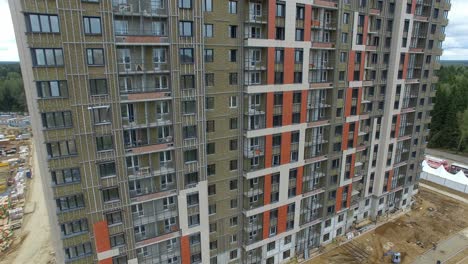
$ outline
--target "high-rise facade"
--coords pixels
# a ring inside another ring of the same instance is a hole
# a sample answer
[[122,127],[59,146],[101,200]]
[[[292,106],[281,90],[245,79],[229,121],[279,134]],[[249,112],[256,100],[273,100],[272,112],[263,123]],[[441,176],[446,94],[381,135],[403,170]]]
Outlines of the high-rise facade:
[[442,44],[450,0],[335,0],[10,0],[29,109],[32,117],[35,146],[39,154],[41,176],[45,184],[57,261],[77,263],[282,263],[294,257],[307,259],[313,250],[350,230],[357,223],[408,207],[415,192],[428,131]]

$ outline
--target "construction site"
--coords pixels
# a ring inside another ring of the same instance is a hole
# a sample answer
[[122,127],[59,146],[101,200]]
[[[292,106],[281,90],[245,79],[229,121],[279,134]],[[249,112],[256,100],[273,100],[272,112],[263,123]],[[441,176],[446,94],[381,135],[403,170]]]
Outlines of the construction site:
[[[336,241],[320,249],[315,258],[305,263],[308,264],[377,263],[394,263],[393,254],[400,253],[401,263],[436,263],[439,256],[444,259],[444,263],[468,263],[468,244],[466,238],[466,230],[468,226],[468,204],[425,188],[421,187],[415,198],[411,211],[395,215],[387,222],[380,225],[376,228],[362,234],[356,238],[346,242]],[[457,243],[449,241],[454,250],[452,254],[444,257],[444,249],[437,245],[454,236],[459,232],[465,230],[464,236],[465,240]],[[433,252],[437,253],[435,257],[430,257],[425,260],[420,257]]]
[[[30,138],[28,128],[13,128],[7,125],[0,125],[0,263],[28,263],[33,257],[35,260],[38,254],[34,247],[28,246],[27,240],[41,244],[42,240],[41,236],[48,240],[50,235],[47,233],[37,234],[30,234],[30,230],[42,221],[37,215],[36,201],[41,197],[42,192],[37,190],[37,186],[41,187],[37,180],[32,186],[33,171],[33,151]],[[22,261],[17,254],[24,250],[28,250],[30,254],[25,254]],[[37,263],[47,263],[48,261],[40,261]]]

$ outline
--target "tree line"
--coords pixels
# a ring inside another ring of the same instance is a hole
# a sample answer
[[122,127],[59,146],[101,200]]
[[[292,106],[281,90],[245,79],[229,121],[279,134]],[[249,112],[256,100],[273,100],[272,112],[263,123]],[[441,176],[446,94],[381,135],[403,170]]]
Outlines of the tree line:
[[0,63],[0,112],[22,112],[27,111],[27,106],[23,83],[19,63]]
[[468,67],[458,66],[443,66],[439,73],[439,81],[436,93],[434,110],[431,112],[432,117],[428,147],[433,148],[440,148],[452,150],[459,152],[468,152]]

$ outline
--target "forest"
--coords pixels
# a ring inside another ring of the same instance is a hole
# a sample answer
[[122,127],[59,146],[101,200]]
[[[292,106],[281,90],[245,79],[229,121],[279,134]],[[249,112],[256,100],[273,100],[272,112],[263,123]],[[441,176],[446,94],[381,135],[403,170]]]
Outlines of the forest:
[[437,90],[435,100],[435,105],[432,114],[428,147],[431,148],[438,148],[456,151],[457,152],[468,152],[468,67],[458,66],[443,66],[439,73],[439,82],[437,86]]
[[24,89],[19,63],[0,63],[0,112],[22,112],[27,111],[27,106]]

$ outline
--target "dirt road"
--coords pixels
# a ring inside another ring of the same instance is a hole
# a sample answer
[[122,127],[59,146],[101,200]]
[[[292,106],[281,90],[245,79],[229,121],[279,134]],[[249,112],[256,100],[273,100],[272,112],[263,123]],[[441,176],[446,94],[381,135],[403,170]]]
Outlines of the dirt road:
[[[52,248],[50,240],[50,230],[49,223],[45,201],[43,194],[42,179],[38,174],[34,174],[29,186],[30,190],[27,190],[27,202],[31,203],[35,203],[35,210],[30,214],[25,215],[22,230],[18,233],[20,237],[24,235],[21,245],[13,245],[13,250],[9,251],[7,255],[1,258],[0,264],[15,264],[38,263],[42,264],[49,263],[53,259],[52,252]],[[33,151],[33,171],[38,172],[36,155]]]

